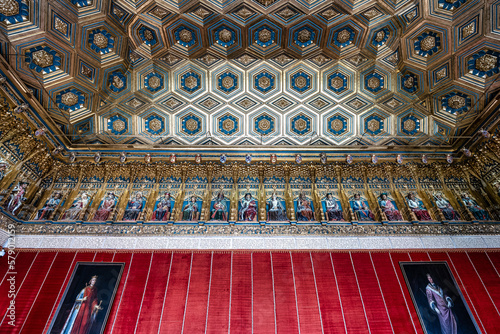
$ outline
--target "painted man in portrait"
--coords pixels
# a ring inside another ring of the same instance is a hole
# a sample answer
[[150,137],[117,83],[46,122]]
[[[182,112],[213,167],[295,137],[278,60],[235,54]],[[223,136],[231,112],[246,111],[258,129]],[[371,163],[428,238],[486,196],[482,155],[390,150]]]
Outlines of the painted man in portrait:
[[426,274],[429,283],[428,283],[426,287],[426,294],[429,305],[432,310],[436,313],[439,320],[441,331],[442,334],[457,334],[457,324],[455,318],[451,309],[454,305],[452,299],[444,293],[443,289],[436,284],[430,274]]

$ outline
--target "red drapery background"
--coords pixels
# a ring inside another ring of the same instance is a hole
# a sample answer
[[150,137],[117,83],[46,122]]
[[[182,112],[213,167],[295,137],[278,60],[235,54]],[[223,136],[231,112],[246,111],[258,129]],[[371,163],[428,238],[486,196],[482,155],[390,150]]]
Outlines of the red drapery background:
[[124,272],[107,323],[105,333],[287,333],[373,333],[423,333],[419,320],[399,266],[399,261],[447,261],[482,333],[500,333],[500,254],[499,250],[477,251],[380,251],[324,252],[274,251],[268,252],[233,251],[137,251],[133,252],[76,250],[72,251],[42,251],[18,250],[16,261],[18,293],[16,297],[16,327],[7,326],[6,310],[8,305],[6,276],[7,256],[0,258],[0,333],[46,333],[77,261],[108,262],[126,262]]

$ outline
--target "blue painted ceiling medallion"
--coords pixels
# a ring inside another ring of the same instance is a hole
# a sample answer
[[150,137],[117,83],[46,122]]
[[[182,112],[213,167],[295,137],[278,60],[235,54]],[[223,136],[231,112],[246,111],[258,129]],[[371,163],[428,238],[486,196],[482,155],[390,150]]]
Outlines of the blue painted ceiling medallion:
[[215,39],[218,44],[224,47],[228,47],[234,44],[236,39],[236,35],[233,29],[230,28],[224,25],[220,27],[215,31]]
[[145,26],[142,26],[139,30],[139,35],[141,39],[144,43],[145,44],[149,46],[153,46],[157,44],[158,42],[157,36],[155,31]]
[[192,93],[200,89],[201,85],[201,81],[200,76],[198,73],[192,71],[186,73],[182,75],[181,80],[181,88],[190,93]]
[[380,134],[384,129],[384,123],[381,117],[377,115],[372,115],[368,117],[367,117],[365,121],[365,132],[373,136]]
[[377,46],[381,46],[385,44],[387,42],[390,33],[388,28],[386,27],[383,28],[379,30],[374,33],[372,41],[373,45]]
[[164,81],[163,76],[157,73],[153,72],[147,75],[144,79],[144,85],[146,89],[153,93],[157,92],[163,88]]
[[238,88],[238,78],[234,73],[230,72],[226,72],[221,74],[218,76],[218,88],[226,93],[230,93],[236,89]]
[[328,76],[328,88],[333,91],[337,93],[341,92],[347,88],[347,77],[341,73],[337,72],[332,74]]
[[25,54],[25,61],[29,64],[29,68],[34,70],[38,73],[43,73],[45,74],[53,72],[59,69],[61,65],[61,57],[53,50],[47,46],[39,46],[29,49]]
[[121,135],[125,133],[127,131],[128,125],[127,119],[120,115],[117,114],[113,116],[108,120],[108,130],[115,135]]
[[56,99],[56,103],[58,107],[66,111],[73,111],[77,110],[81,108],[85,102],[85,96],[79,91],[73,88],[67,89],[62,91],[57,94]]
[[127,82],[127,80],[125,76],[119,71],[115,71],[110,74],[108,79],[109,87],[112,91],[118,93],[122,91],[126,88]]
[[338,30],[334,33],[333,40],[332,42],[338,47],[345,47],[353,43],[353,42],[355,35],[354,31],[348,26],[347,26]]
[[2,7],[0,11],[0,22],[6,21],[7,24],[13,24],[17,23],[22,22],[28,19],[29,14],[29,10],[28,5],[24,2],[20,0],[4,0],[2,3]]
[[433,32],[426,32],[416,38],[418,39],[414,43],[415,51],[421,56],[426,57],[431,56],[438,51],[441,45],[440,38],[437,33]]
[[301,93],[311,88],[311,76],[308,74],[304,72],[301,71],[296,73],[291,77],[291,87],[295,90]]
[[457,9],[463,4],[467,2],[467,0],[455,0],[457,1],[451,0],[438,0],[438,4],[439,8],[452,11],[452,10]]
[[453,92],[445,95],[442,99],[442,106],[443,110],[455,115],[460,114],[466,111],[470,108],[471,104],[471,99],[468,95],[458,92]]
[[301,136],[311,131],[311,118],[303,114],[299,114],[291,119],[291,130],[298,135]]
[[273,132],[275,129],[275,119],[267,114],[263,114],[256,118],[254,123],[255,131],[260,134],[264,136],[269,134]]
[[418,87],[418,77],[410,73],[408,73],[402,78],[401,83],[401,88],[406,91],[410,93],[414,93],[417,91]]
[[185,47],[189,47],[193,46],[196,42],[196,38],[195,34],[193,30],[185,26],[181,26],[176,29],[174,34],[176,40],[178,44]]
[[374,93],[378,92],[384,88],[384,77],[382,76],[378,73],[375,72],[370,74],[365,77],[365,88],[370,91]]
[[304,48],[310,45],[314,42],[315,34],[314,29],[313,31],[310,27],[306,27],[296,30],[293,36],[294,40],[294,43],[303,48]]
[[87,7],[92,5],[93,1],[94,0],[71,0],[71,3],[79,8],[82,8]]
[[266,47],[271,46],[275,41],[275,31],[267,25],[263,25],[255,31],[254,36],[255,43],[260,46],[265,48]]
[[471,58],[468,62],[468,67],[469,73],[479,77],[484,78],[489,77],[495,74],[499,73],[500,61],[500,53],[495,51],[489,50],[483,51],[473,54]]
[[329,132],[335,135],[340,135],[344,133],[347,129],[347,122],[346,118],[340,115],[336,115],[329,117],[327,123],[328,132]]
[[220,132],[227,136],[231,136],[239,130],[239,125],[238,118],[230,114],[226,114],[224,115],[218,119],[218,127]]
[[201,132],[202,128],[202,123],[201,119],[197,116],[193,114],[189,114],[182,118],[182,130],[187,134],[193,136],[191,135],[196,135],[197,133]]
[[420,131],[420,120],[416,117],[413,115],[408,115],[401,119],[401,131],[406,134],[409,135],[414,135]]
[[100,54],[107,54],[113,49],[114,45],[114,41],[110,33],[103,29],[94,29],[89,35],[88,42],[90,45],[91,49]]
[[255,88],[261,92],[265,94],[271,90],[275,87],[275,76],[272,74],[268,72],[261,72],[255,76],[254,85]]
[[145,123],[145,125],[146,131],[150,133],[150,134],[157,135],[163,132],[164,130],[164,119],[161,117],[157,115],[153,114],[146,118]]

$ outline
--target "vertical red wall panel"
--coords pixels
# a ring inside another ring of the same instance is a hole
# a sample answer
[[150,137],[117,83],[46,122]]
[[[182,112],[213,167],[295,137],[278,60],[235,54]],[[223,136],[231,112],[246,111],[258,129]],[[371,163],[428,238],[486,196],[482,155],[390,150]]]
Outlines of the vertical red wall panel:
[[115,254],[114,252],[106,251],[101,251],[103,252],[98,252],[96,253],[94,259],[93,257],[93,262],[112,262],[115,256]]
[[75,258],[76,253],[59,252],[56,257],[39,293],[37,298],[32,306],[26,319],[19,333],[42,333],[45,326],[46,320],[50,315],[52,309],[47,305],[53,305],[58,297],[58,293],[66,278],[66,274],[69,270]]
[[192,257],[192,253],[174,253],[172,261],[172,266],[170,270],[170,276],[167,293],[163,309],[163,314],[160,326],[160,333],[166,333],[179,334],[182,330],[182,324],[185,308],[185,304],[187,293]]
[[336,281],[331,261],[330,253],[312,253],[313,268],[318,290],[318,296],[324,333],[341,334],[346,333],[342,307],[337,290],[337,281]]
[[488,251],[487,254],[488,257],[498,273],[500,273],[500,252]]
[[290,334],[299,332],[298,325],[298,314],[296,306],[296,300],[290,253],[275,253],[271,253],[274,279],[273,281],[275,293],[276,313],[277,333],[285,333]]
[[418,251],[416,252],[408,252],[407,254],[409,255],[410,259],[412,262],[425,261],[431,261],[427,252],[422,252]]
[[392,262],[387,252],[377,252],[371,254],[373,265],[378,276],[382,292],[384,296],[390,319],[395,333],[404,334],[416,333],[415,325],[412,322],[409,306],[412,302],[411,300],[405,300],[401,290],[406,288],[406,286],[400,286],[398,279],[393,267]]
[[371,333],[376,334],[392,333],[393,332],[389,317],[387,313],[385,300],[383,298],[378,279],[373,268],[371,265],[370,253],[364,253],[353,252],[351,256],[355,271],[356,276],[364,305],[367,318]]
[[194,253],[189,287],[189,291],[187,299],[184,323],[184,328],[183,333],[204,333],[205,329],[208,297],[208,293],[210,281],[211,259],[211,253]]
[[110,334],[114,324],[116,320],[117,312],[119,308],[120,303],[123,297],[123,292],[126,285],[129,273],[130,265],[133,253],[120,253],[115,254],[114,262],[121,262],[125,263],[119,285],[117,289],[112,307],[109,313],[107,322],[104,333]]
[[137,329],[137,333],[157,333],[163,308],[164,299],[167,287],[168,276],[170,269],[172,253],[167,253],[159,252],[153,254],[153,261],[148,282],[144,296],[141,311],[138,320]]
[[253,273],[253,329],[254,333],[261,333],[266,334],[275,333],[275,309],[273,283],[271,263],[270,253],[267,252],[263,253],[252,253]]
[[301,333],[321,333],[322,327],[318,303],[318,299],[312,267],[310,253],[296,253],[292,253],[293,267],[297,298],[298,309],[300,324],[300,329]]
[[389,255],[393,265],[393,269],[395,270],[399,284],[399,285],[403,292],[403,296],[408,304],[408,308],[410,312],[413,324],[417,330],[419,334],[423,332],[418,315],[414,306],[408,289],[402,272],[400,267],[399,262],[406,262],[410,261],[409,253],[389,252]]
[[251,262],[251,254],[247,253],[233,253],[233,266],[231,302],[231,315],[230,328],[232,333],[252,333],[252,279],[251,275],[252,271]]
[[214,253],[212,267],[212,277],[211,281],[206,333],[227,333],[229,324],[229,306],[231,283],[231,253]]
[[500,277],[493,266],[485,252],[469,252],[467,254],[472,262],[474,268],[481,279],[493,301],[495,305],[497,310],[500,310]]
[[[22,285],[16,285],[18,290],[15,299],[16,312],[15,313],[16,321],[15,319],[16,325],[13,327],[3,325],[10,320],[5,317],[6,313],[6,308],[2,309],[2,319],[0,322],[0,333],[18,333],[20,330],[32,305],[35,301],[40,289],[55,258],[57,253],[55,252],[40,252],[30,271],[28,272]],[[16,281],[17,284],[21,282]]]
[[73,262],[66,273],[64,273],[66,276],[63,283],[60,285],[56,300],[52,305],[50,314],[48,318],[44,327],[43,333],[46,333],[58,307],[63,295],[77,262],[90,262],[94,258],[95,252],[77,252]]

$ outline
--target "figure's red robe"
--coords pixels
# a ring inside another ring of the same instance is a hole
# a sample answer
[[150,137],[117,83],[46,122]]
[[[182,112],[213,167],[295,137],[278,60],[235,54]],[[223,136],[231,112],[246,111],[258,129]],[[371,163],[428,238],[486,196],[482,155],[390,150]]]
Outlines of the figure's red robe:
[[92,313],[95,308],[97,304],[97,290],[95,286],[88,286],[84,288],[84,293],[83,297],[88,299],[82,302],[73,326],[71,333],[74,334],[88,334],[93,321]]

